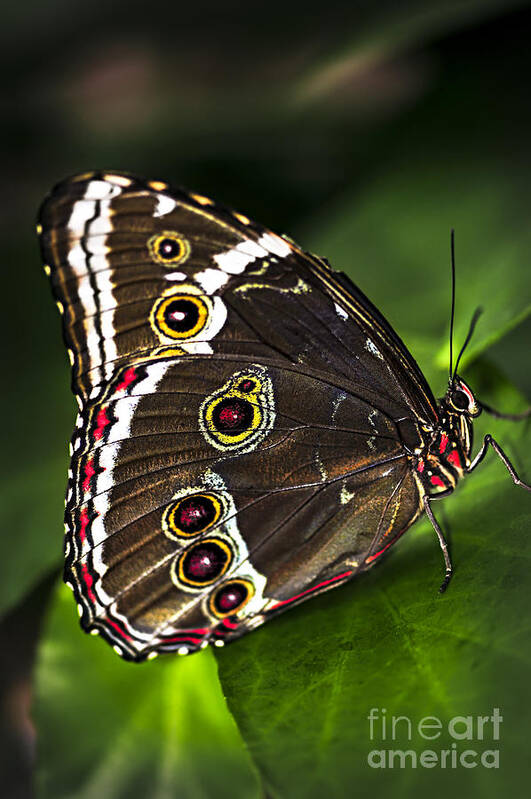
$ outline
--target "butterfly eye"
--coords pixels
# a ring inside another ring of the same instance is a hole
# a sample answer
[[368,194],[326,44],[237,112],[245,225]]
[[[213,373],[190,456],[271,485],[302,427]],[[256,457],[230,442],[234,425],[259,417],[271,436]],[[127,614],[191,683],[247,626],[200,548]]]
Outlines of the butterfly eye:
[[191,250],[189,242],[177,233],[167,231],[163,233],[152,237],[148,241],[148,248],[152,256],[158,263],[176,265],[174,264],[182,263],[189,257]]
[[471,417],[477,417],[481,412],[481,408],[476,401],[471,389],[461,379],[448,393],[447,399],[451,407],[456,411],[460,413],[465,413]]
[[177,585],[182,584],[186,586],[201,588],[214,582],[226,572],[232,562],[233,554],[228,544],[220,539],[203,539],[187,549],[177,560],[172,576],[174,577]]
[[468,410],[469,404],[469,399],[465,392],[460,390],[452,392],[451,398],[451,402],[454,408],[459,411],[464,411]]
[[151,320],[156,332],[173,339],[188,339],[198,334],[205,326],[208,320],[209,312],[205,302],[199,297],[192,294],[181,294],[164,298],[156,303],[151,314]]
[[222,514],[222,505],[220,501],[215,495],[198,493],[187,496],[168,506],[163,515],[162,526],[169,538],[195,536],[203,532],[219,521]]
[[250,581],[241,579],[234,579],[226,582],[216,590],[209,603],[211,612],[219,618],[236,613],[242,609],[248,602],[254,594],[254,587]]

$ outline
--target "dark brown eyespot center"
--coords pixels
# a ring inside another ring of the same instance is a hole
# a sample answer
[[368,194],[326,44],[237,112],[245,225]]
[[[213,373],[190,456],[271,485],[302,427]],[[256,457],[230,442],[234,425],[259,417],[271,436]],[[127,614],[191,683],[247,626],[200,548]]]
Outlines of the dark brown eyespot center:
[[164,321],[169,328],[179,333],[185,333],[193,328],[197,325],[200,314],[200,309],[197,303],[185,298],[176,299],[166,305],[164,312]]
[[163,238],[158,242],[157,249],[157,254],[162,258],[166,260],[171,260],[181,255],[182,250],[182,246],[179,241],[169,238]]
[[232,558],[230,551],[227,546],[212,540],[198,542],[185,553],[181,560],[181,574],[185,582],[202,585],[206,585],[212,582],[226,570]]
[[247,393],[251,391],[255,388],[255,384],[254,380],[248,379],[244,379],[238,384],[237,389],[243,393]]
[[213,410],[212,419],[215,428],[226,435],[237,435],[246,430],[251,428],[253,419],[253,405],[245,399],[227,398],[220,401]]
[[210,497],[202,495],[195,495],[181,500],[173,512],[173,520],[176,527],[189,535],[203,531],[215,521],[218,514],[218,510],[214,502]]
[[249,595],[249,590],[245,584],[241,582],[228,582],[217,591],[214,597],[213,602],[215,610],[220,614],[224,614],[236,611],[247,599]]

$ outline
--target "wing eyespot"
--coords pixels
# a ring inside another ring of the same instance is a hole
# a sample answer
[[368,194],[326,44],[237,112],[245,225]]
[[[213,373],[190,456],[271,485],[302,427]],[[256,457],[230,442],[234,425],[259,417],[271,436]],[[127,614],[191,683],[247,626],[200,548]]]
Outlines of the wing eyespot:
[[212,614],[218,618],[223,618],[238,613],[248,603],[255,593],[253,585],[250,580],[244,579],[233,579],[225,582],[214,592],[209,601],[209,608]]
[[[177,342],[188,352],[212,352],[207,343],[219,333],[227,318],[227,309],[221,298],[217,296],[212,297],[205,293],[196,285],[190,282],[171,287],[156,300],[150,312],[149,319],[151,328],[162,344],[171,345]],[[195,342],[199,343],[197,351]]]
[[201,589],[212,584],[225,574],[232,562],[234,557],[232,549],[226,541],[219,538],[205,538],[190,546],[174,561],[171,572],[172,579],[176,586]]
[[219,389],[205,399],[200,408],[199,421],[200,427],[208,443],[218,449],[228,451],[235,450],[252,451],[272,428],[275,416],[273,390],[270,378],[262,367],[255,367],[237,372]]
[[223,512],[223,503],[214,493],[195,493],[184,497],[172,503],[165,509],[162,520],[162,526],[165,533],[169,538],[194,537],[203,533],[219,522]]
[[190,242],[178,233],[173,231],[165,231],[150,238],[147,243],[149,251],[153,259],[158,263],[165,265],[173,265],[184,263],[190,255],[191,251]]
[[237,389],[243,393],[249,393],[256,389],[257,383],[251,379],[244,379],[237,385]]
[[151,316],[152,325],[158,333],[166,337],[177,340],[189,339],[197,335],[205,326],[209,318],[209,309],[206,303],[201,297],[183,293],[168,296],[157,301],[153,308]]
[[221,442],[227,444],[240,443],[250,436],[260,425],[262,418],[262,414],[259,407],[246,399],[235,396],[217,397],[206,407],[205,420],[207,428]]

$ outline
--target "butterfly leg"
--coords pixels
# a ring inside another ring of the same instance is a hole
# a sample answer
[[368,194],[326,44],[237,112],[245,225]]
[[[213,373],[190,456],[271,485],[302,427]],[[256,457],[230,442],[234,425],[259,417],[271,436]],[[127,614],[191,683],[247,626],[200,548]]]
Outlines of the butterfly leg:
[[489,446],[492,447],[507,469],[512,479],[515,484],[521,486],[531,492],[531,486],[522,481],[519,477],[510,460],[501,447],[491,435],[487,434],[484,438],[483,445],[466,471],[471,473],[482,461],[487,453]]
[[424,509],[434,529],[439,541],[439,544],[443,554],[445,565],[445,577],[439,589],[439,593],[444,593],[453,575],[453,568],[447,542],[441,529],[432,511],[429,496],[425,494],[423,501]]

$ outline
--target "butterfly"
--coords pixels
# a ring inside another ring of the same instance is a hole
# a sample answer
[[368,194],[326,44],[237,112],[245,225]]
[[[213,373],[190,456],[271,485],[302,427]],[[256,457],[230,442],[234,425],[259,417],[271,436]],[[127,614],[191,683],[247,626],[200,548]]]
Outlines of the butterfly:
[[83,628],[106,639],[123,658],[139,661],[166,652],[191,653],[210,644],[222,646],[304,600],[338,586],[374,565],[423,512],[430,518],[445,557],[444,590],[453,572],[447,546],[431,504],[452,491],[461,477],[475,469],[492,446],[516,483],[524,486],[499,444],[489,435],[472,459],[472,423],[482,409],[469,386],[451,369],[447,394],[437,402],[415,360],[381,313],[345,275],[332,270],[327,261],[204,196],[120,173],[92,172],[59,183],[42,204],[38,227],[43,258],[62,319],[79,412],[72,440],[65,515],[65,580],[74,592]]

